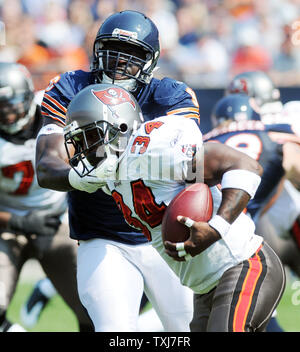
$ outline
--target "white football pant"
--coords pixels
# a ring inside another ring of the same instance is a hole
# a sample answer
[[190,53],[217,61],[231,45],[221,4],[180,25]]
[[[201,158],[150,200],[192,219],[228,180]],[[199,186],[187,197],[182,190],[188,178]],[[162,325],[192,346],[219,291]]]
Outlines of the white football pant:
[[180,332],[190,331],[189,324],[193,315],[193,294],[192,290],[181,285],[179,279],[150,244],[130,245],[103,239],[93,239],[85,241],[80,241],[78,250],[77,265],[77,275],[79,295],[82,303],[87,310],[95,327],[95,331],[104,332],[138,331],[138,321],[141,298],[144,291],[160,319],[165,331]]

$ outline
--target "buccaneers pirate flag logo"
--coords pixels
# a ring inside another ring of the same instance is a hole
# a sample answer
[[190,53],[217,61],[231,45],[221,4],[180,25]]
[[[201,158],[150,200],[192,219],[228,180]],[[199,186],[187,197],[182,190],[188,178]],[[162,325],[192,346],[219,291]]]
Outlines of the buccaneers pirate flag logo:
[[136,108],[136,104],[135,103],[128,92],[123,89],[116,87],[114,88],[109,88],[105,90],[97,91],[96,91],[92,89],[92,93],[102,102],[112,108],[114,106],[122,104],[127,103],[131,104],[134,109]]

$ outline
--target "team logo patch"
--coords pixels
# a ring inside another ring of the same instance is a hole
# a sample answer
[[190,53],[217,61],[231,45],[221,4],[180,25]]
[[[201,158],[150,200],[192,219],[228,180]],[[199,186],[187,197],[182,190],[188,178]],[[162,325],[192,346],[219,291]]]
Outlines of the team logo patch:
[[249,92],[249,90],[247,82],[245,79],[237,79],[239,80],[234,80],[231,84],[229,88],[229,91],[232,93],[243,93],[248,94]]
[[105,90],[97,91],[96,91],[92,89],[92,92],[100,101],[109,106],[115,106],[127,103],[131,104],[134,109],[136,108],[136,105],[129,93],[120,88],[115,87],[117,88],[109,88]]
[[134,32],[118,28],[115,28],[112,33],[112,35],[118,37],[122,36],[129,37],[133,39],[137,39],[138,35],[137,36],[137,32]]
[[187,157],[192,158],[196,153],[197,147],[194,143],[193,145],[191,144],[187,144],[182,146],[182,151]]

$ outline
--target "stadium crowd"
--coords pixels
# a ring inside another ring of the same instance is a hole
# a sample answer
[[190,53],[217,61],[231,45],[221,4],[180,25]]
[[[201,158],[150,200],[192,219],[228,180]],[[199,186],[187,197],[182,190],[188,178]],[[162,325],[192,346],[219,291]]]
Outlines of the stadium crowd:
[[68,70],[79,69],[88,70],[94,37],[102,21],[113,12],[125,9],[132,9],[140,11],[152,18],[160,31],[161,54],[157,70],[155,74],[158,78],[168,76],[182,80],[194,88],[210,87],[224,87],[234,75],[247,70],[257,69],[268,72],[277,86],[291,86],[300,84],[300,35],[300,2],[296,0],[268,0],[264,1],[254,0],[139,0],[49,0],[42,1],[23,0],[1,0],[0,6],[2,26],[5,30],[5,38],[1,40],[0,53],[0,61],[17,61],[27,66],[33,75],[36,89],[43,89],[54,75]]

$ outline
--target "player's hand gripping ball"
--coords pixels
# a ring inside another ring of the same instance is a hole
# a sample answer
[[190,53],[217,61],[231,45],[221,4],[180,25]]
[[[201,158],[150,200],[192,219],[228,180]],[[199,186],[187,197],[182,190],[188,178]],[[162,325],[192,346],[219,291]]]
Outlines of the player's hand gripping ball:
[[190,237],[190,228],[177,221],[177,216],[180,215],[187,217],[195,221],[207,222],[211,219],[213,211],[213,200],[211,192],[208,186],[203,183],[196,183],[179,192],[170,203],[165,212],[162,222],[162,237],[163,241],[178,242],[184,242]]

